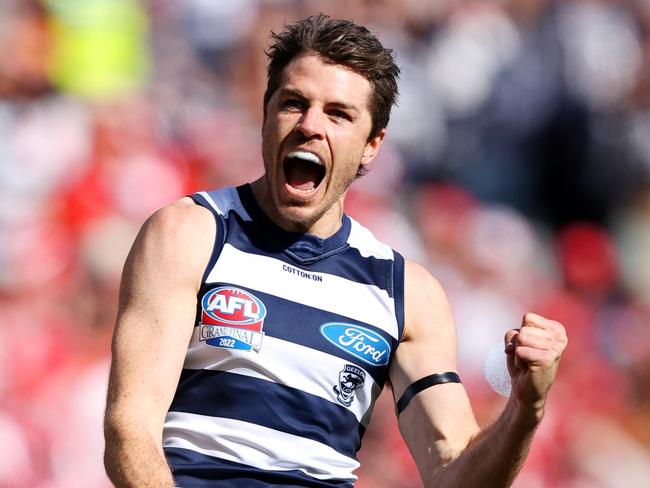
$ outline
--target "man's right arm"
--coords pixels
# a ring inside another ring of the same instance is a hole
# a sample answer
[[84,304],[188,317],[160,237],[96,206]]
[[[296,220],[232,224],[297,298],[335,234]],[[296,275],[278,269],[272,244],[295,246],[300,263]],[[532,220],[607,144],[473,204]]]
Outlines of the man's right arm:
[[173,487],[173,480],[162,449],[162,432],[165,416],[173,398],[194,324],[198,288],[214,242],[216,225],[210,212],[185,198],[156,212],[145,224],[137,237],[126,261],[120,291],[120,303],[112,347],[112,360],[105,419],[105,437],[106,445],[104,461],[107,474],[116,487]]

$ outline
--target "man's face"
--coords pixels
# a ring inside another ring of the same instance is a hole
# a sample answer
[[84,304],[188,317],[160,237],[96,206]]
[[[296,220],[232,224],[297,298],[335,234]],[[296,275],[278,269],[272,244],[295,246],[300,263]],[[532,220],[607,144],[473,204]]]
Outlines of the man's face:
[[282,82],[267,104],[262,134],[262,150],[265,168],[264,185],[254,186],[254,191],[266,213],[277,223],[287,230],[314,233],[324,238],[339,229],[345,192],[357,173],[360,164],[365,166],[376,156],[385,132],[368,141],[372,123],[369,107],[371,85],[363,76],[343,66],[325,62],[322,57],[312,53],[303,53],[292,60],[285,69]]

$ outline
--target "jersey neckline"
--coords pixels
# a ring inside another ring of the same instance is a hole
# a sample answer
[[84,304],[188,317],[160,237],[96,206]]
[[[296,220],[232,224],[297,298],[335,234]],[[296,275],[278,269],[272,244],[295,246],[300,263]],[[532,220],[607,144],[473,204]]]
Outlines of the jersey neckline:
[[305,233],[286,231],[273,222],[264,212],[255,198],[250,184],[244,184],[236,188],[243,207],[265,234],[274,241],[282,245],[284,253],[288,255],[301,264],[308,264],[349,248],[348,240],[351,229],[351,221],[347,215],[343,214],[341,227],[331,236],[324,239],[310,233]]

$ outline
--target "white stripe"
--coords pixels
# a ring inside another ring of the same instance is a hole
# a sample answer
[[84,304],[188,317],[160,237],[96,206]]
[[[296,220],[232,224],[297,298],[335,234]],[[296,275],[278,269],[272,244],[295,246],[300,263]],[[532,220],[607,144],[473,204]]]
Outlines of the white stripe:
[[252,220],[244,208],[237,191],[235,187],[228,187],[214,192],[214,200],[210,193],[203,191],[197,193],[202,196],[203,196],[212,208],[220,215],[227,215],[229,211],[234,209],[244,220]]
[[348,244],[358,250],[363,257],[373,257],[381,259],[392,260],[394,259],[394,255],[392,249],[387,245],[378,240],[368,229],[364,227],[355,220],[350,217],[351,225],[351,230],[348,239]]
[[360,466],[357,460],[343,455],[325,445],[315,441],[265,427],[236,420],[223,418],[216,418],[195,414],[176,412],[168,412],[163,433],[163,446],[188,449],[207,455],[269,471],[280,471],[299,470],[312,477],[323,480],[336,479],[354,481],[358,478],[352,472]]
[[218,262],[208,275],[206,283],[222,282],[245,287],[316,308],[348,317],[355,320],[373,325],[390,334],[393,338],[398,339],[398,329],[394,301],[386,291],[374,285],[360,284],[332,274],[308,271],[312,275],[322,276],[322,281],[316,281],[298,276],[284,270],[286,263],[273,258],[240,251],[230,244],[225,244],[223,248]]
[[216,204],[208,192],[202,191],[197,193],[202,196],[209,204],[219,215],[223,215],[223,213],[219,207]]
[[[259,353],[252,351],[242,351],[234,349],[223,349],[210,346],[198,339],[198,327],[196,327],[183,368],[196,370],[200,369],[225,371],[272,382],[297,389],[339,405],[333,388],[338,385],[339,374],[350,361],[313,349],[269,336],[264,337]],[[355,391],[355,399],[348,409],[362,425],[368,426],[375,400],[382,390],[370,374],[366,373],[364,385]]]

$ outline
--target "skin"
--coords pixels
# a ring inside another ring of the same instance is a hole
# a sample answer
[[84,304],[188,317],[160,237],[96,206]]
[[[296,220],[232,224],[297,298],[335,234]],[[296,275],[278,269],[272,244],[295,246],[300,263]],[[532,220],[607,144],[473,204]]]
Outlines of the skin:
[[[303,53],[292,60],[285,69],[283,83],[269,100],[262,130],[262,152],[266,174],[252,185],[255,197],[269,217],[286,230],[311,233],[323,237],[328,237],[337,231],[341,224],[345,193],[356,176],[359,165],[367,166],[377,154],[384,138],[385,130],[368,142],[372,121],[368,105],[371,92],[370,84],[364,77],[349,69],[326,62],[317,54]],[[286,155],[293,150],[304,150],[316,154],[326,168],[325,177],[314,191],[306,192],[295,189],[287,184],[282,164]]]
[[[521,328],[509,330],[505,336],[505,349],[508,359],[508,369],[512,379],[512,392],[503,412],[493,424],[482,430],[477,425],[463,384],[449,383],[432,387],[419,393],[399,417],[399,428],[419,469],[425,487],[474,487],[478,486],[501,487],[510,486],[522,466],[529,449],[535,430],[542,418],[547,397],[556,375],[561,355],[567,344],[566,332],[562,324],[528,312],[523,318]],[[421,266],[412,262],[407,262],[405,274],[405,333],[391,368],[390,376],[396,401],[415,380],[435,372],[456,371],[456,342],[454,321],[444,292],[435,279]]]
[[[128,256],[122,280],[119,310],[112,347],[113,353],[105,423],[105,464],[108,475],[117,487],[170,487],[174,484],[161,447],[164,419],[173,397],[193,328],[197,292],[216,237],[215,221],[210,212],[185,198],[156,212],[144,225]],[[366,79],[347,68],[330,63],[313,53],[302,53],[286,67],[283,83],[269,101],[262,131],[265,175],[252,184],[255,197],[267,215],[285,230],[312,233],[321,237],[331,236],[341,225],[345,195],[360,166],[370,164],[380,148],[386,131],[369,140],[371,121],[369,106],[370,84]],[[505,410],[494,424],[480,431],[462,384],[437,385],[418,394],[399,417],[399,426],[427,487],[509,486],[520,469],[535,431],[542,417],[547,395],[556,375],[560,356],[567,343],[563,325],[531,313],[525,315],[521,328],[508,331],[505,340],[513,389]],[[415,381],[434,372],[456,371],[456,341],[453,317],[441,286],[421,265],[407,261],[405,272],[405,332],[389,374],[396,400]],[[305,150],[317,155],[325,167],[325,177],[315,189],[305,192],[291,187],[286,181],[282,165],[285,157],[292,150]],[[197,235],[196,228],[209,230]]]
[[[155,213],[145,224],[136,239],[125,264],[120,291],[120,303],[112,347],[113,354],[109,384],[105,425],[106,446],[104,460],[107,473],[117,487],[172,487],[173,481],[162,452],[162,427],[178,381],[193,328],[196,298],[203,270],[208,262],[215,233],[214,219],[209,212],[185,198]],[[194,238],[194,229],[199,225],[208,230],[204,239]]]

